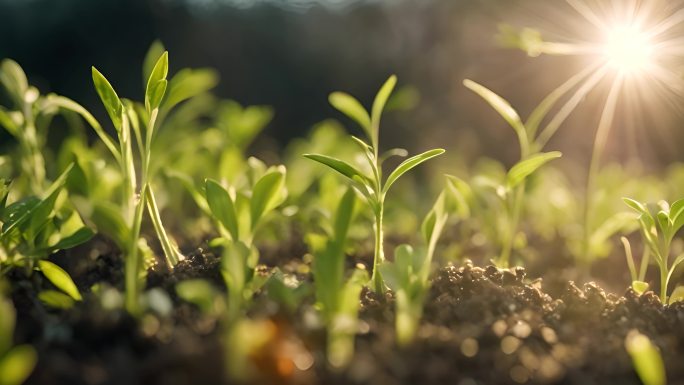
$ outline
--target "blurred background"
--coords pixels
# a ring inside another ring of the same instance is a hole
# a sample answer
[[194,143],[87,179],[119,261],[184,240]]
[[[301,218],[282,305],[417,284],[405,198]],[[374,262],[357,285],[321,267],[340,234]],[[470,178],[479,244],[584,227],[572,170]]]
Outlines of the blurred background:
[[[170,52],[171,73],[185,67],[214,67],[222,76],[216,94],[246,104],[272,105],[276,115],[255,147],[279,148],[291,138],[305,135],[315,123],[331,117],[342,118],[327,104],[327,95],[334,90],[346,90],[368,106],[378,88],[390,74],[397,73],[401,85],[409,86],[416,108],[387,115],[382,131],[384,146],[405,146],[414,151],[439,144],[469,162],[484,154],[510,165],[519,157],[515,134],[491,109],[461,84],[466,77],[476,80],[508,99],[523,117],[548,93],[582,68],[587,58],[559,57],[528,57],[524,52],[502,48],[495,39],[500,23],[538,28],[547,36],[573,37],[587,33],[577,14],[561,0],[241,0],[0,0],[0,57],[16,59],[42,92],[56,92],[78,101],[104,121],[104,112],[90,81],[90,65],[94,65],[105,74],[121,95],[141,100],[143,96],[141,66],[146,50],[155,39],[161,40]],[[645,110],[621,107],[612,132],[606,157],[623,162],[636,156],[650,169],[684,158],[676,143],[682,143],[681,110],[669,95],[664,102],[654,102]],[[586,171],[595,129],[608,87],[599,87],[588,97],[546,148],[564,151],[564,166]],[[9,136],[0,136],[6,144]]]

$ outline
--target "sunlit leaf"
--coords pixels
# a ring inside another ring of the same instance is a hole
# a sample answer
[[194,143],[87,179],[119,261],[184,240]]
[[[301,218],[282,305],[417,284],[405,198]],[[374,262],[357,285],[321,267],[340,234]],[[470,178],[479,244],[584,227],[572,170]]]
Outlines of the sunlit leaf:
[[0,385],[21,385],[29,376],[32,372],[37,362],[37,354],[32,346],[28,345],[19,345],[12,349],[3,356],[0,356]]
[[506,179],[506,185],[509,189],[513,189],[519,185],[528,177],[541,167],[550,161],[562,157],[561,153],[557,151],[536,154],[514,165],[508,173]]
[[279,168],[266,174],[258,180],[253,189],[252,196],[250,202],[250,210],[251,226],[253,230],[256,227],[261,217],[276,207],[280,202],[281,195],[285,180],[285,173],[284,168]]
[[168,53],[166,50],[158,59],[149,77],[146,88],[145,95],[145,106],[148,112],[149,113],[160,105],[165,93],[167,85],[168,65]]
[[648,337],[633,329],[627,336],[625,340],[625,347],[632,359],[634,368],[644,385],[662,385],[666,384],[665,367],[660,353],[657,347],[652,343]]
[[383,188],[383,193],[386,193],[395,182],[404,174],[415,167],[426,161],[442,154],[446,151],[442,149],[433,149],[412,157],[406,160],[399,165],[388,177]]
[[348,178],[352,180],[356,177],[360,178],[365,184],[369,183],[369,178],[367,177],[360,171],[351,165],[341,160],[331,157],[325,155],[313,154],[304,154],[303,156],[310,159],[323,164],[338,172]]
[[329,95],[329,101],[332,106],[359,124],[371,141],[373,141],[370,116],[366,110],[356,98],[344,92],[334,92]]
[[107,79],[94,67],[91,68],[93,82],[97,92],[108,114],[116,129],[120,132],[122,128],[122,120],[123,106],[120,99]]
[[57,265],[47,260],[38,260],[38,266],[40,270],[51,283],[77,301],[81,301],[82,299],[80,292],[67,272]]
[[38,299],[44,304],[49,307],[57,309],[69,309],[73,307],[75,302],[73,298],[66,294],[62,292],[54,290],[45,290],[38,293]]
[[464,81],[464,85],[484,99],[486,102],[500,114],[516,132],[521,142],[527,143],[528,139],[526,130],[519,115],[506,100],[501,97],[487,88],[471,80],[467,79]]
[[225,228],[230,234],[233,240],[237,240],[239,235],[239,229],[236,209],[234,203],[227,190],[214,180],[208,179],[205,181],[207,203],[213,215]]

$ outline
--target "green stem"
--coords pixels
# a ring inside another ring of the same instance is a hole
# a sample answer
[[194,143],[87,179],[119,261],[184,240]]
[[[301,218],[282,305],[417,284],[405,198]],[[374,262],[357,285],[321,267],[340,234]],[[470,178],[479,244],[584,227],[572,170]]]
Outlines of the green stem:
[[619,95],[624,80],[620,74],[614,81],[606,101],[595,137],[585,193],[584,216],[584,228],[582,248],[583,254],[581,258],[585,260],[591,260],[590,251],[591,225],[592,221],[591,213],[592,211],[592,196],[594,192],[600,166],[601,158],[611,129]]
[[375,215],[375,245],[372,276],[371,281],[373,289],[376,293],[384,293],[385,289],[384,283],[378,268],[380,264],[385,261],[383,243],[383,226],[384,204],[382,201],[378,204]]
[[667,290],[669,278],[668,273],[667,263],[665,260],[665,265],[661,266],[660,273],[661,284],[660,291],[660,297],[661,303],[666,304],[667,298]]
[[163,226],[158,207],[151,185],[147,184],[147,206],[149,214],[156,232],[158,236],[169,268],[173,268],[180,261],[179,253],[171,241]]
[[138,314],[139,308],[138,296],[141,289],[140,285],[139,274],[142,265],[139,253],[138,240],[139,240],[143,215],[146,204],[146,195],[147,186],[143,185],[139,200],[136,206],[128,247],[127,257],[125,260],[125,306],[128,312],[134,315]]
[[514,191],[513,196],[512,205],[509,210],[508,224],[508,228],[503,241],[502,250],[498,260],[499,267],[507,268],[509,265],[513,247],[522,209],[523,198],[524,194],[525,184],[524,180]]

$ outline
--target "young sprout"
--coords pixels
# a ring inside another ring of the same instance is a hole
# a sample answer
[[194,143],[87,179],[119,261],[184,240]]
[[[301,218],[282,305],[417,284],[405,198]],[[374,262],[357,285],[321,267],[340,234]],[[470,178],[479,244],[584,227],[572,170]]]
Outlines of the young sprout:
[[419,325],[420,318],[422,317],[424,301],[430,286],[429,277],[431,264],[436,245],[448,218],[447,196],[445,192],[441,193],[433,207],[424,220],[421,227],[421,233],[424,244],[419,248],[415,249],[408,245],[404,244],[397,247],[394,254],[394,262],[380,265],[380,269],[387,284],[394,291],[396,300],[396,312],[395,325],[398,344],[405,347],[413,340]]
[[16,110],[10,111],[0,105],[0,124],[17,140],[21,175],[28,180],[28,191],[37,194],[42,193],[46,185],[46,172],[43,151],[47,137],[46,129],[54,112],[43,107],[44,98],[41,97],[37,89],[29,85],[26,75],[17,63],[9,59],[5,59],[0,62],[0,84],[4,87],[15,106]]
[[40,271],[60,291],[52,290],[41,291],[38,298],[51,307],[67,308],[72,306],[74,302],[83,299],[68,273],[53,263],[46,260],[49,255],[57,251],[74,247],[87,241],[93,236],[93,232],[84,225],[79,215],[73,210],[63,204],[60,198],[64,184],[72,169],[70,165],[65,172],[49,187],[41,198],[30,196],[6,206],[9,189],[9,183],[0,180],[0,221],[2,228],[0,235],[0,275],[3,275],[5,271],[15,267],[23,267],[30,271],[34,269]]
[[684,253],[678,255],[670,265],[670,256],[671,252],[670,247],[674,237],[677,233],[684,225],[684,199],[680,199],[670,205],[664,201],[659,202],[659,209],[656,213],[652,213],[645,205],[632,199],[627,198],[623,198],[624,202],[637,213],[643,241],[658,265],[660,272],[660,299],[663,304],[668,303],[668,287],[669,281],[676,268],[684,259]]
[[625,347],[632,360],[634,368],[644,385],[664,385],[667,383],[665,366],[659,350],[651,341],[648,337],[636,330],[631,330],[625,338]]
[[264,278],[255,276],[255,268],[258,263],[258,251],[254,244],[254,237],[257,230],[265,221],[267,215],[281,204],[286,198],[287,192],[284,186],[286,171],[283,165],[269,168],[255,178],[250,191],[237,191],[233,188],[226,189],[218,182],[207,178],[205,184],[205,192],[207,205],[213,217],[219,225],[221,237],[220,243],[223,247],[222,272],[228,291],[228,318],[231,322],[241,316],[246,303],[250,300],[254,292],[265,282]]
[[350,187],[342,197],[333,218],[332,232],[328,237],[320,236],[313,236],[309,238],[314,256],[313,273],[316,299],[327,328],[328,337],[327,342],[327,352],[328,360],[332,366],[337,368],[346,366],[353,357],[354,347],[354,339],[358,326],[359,296],[363,286],[368,280],[368,275],[365,269],[356,268],[349,278],[345,279],[345,245],[349,229],[354,218],[357,198],[354,190]]
[[[221,271],[227,290],[223,316],[224,322],[224,344],[230,358],[226,366],[231,377],[240,379],[245,377],[248,373],[247,363],[249,354],[271,337],[256,331],[265,324],[249,320],[245,315],[245,311],[253,296],[268,280],[270,276],[256,274],[256,267],[259,261],[259,253],[254,244],[255,234],[265,222],[269,213],[285,201],[287,194],[285,187],[286,170],[284,166],[276,166],[268,168],[252,157],[248,162],[252,168],[251,190],[246,189],[238,191],[233,187],[226,189],[219,182],[209,179],[205,181],[206,204],[213,218],[218,224],[221,237],[218,242],[223,248]],[[244,334],[250,329],[258,334]]]
[[0,281],[0,384],[7,385],[21,385],[29,376],[32,372],[37,362],[37,354],[34,348],[29,345],[23,345],[13,346],[14,331],[16,320],[16,313],[11,301],[5,297],[5,286],[3,281]]
[[632,281],[631,288],[638,294],[642,294],[648,290],[649,284],[644,281],[648,266],[650,254],[648,248],[644,248],[644,252],[641,261],[639,271],[637,272],[629,240],[624,235],[621,239],[625,252],[626,258]]
[[386,289],[381,275],[377,268],[385,260],[383,244],[383,220],[386,195],[393,184],[404,174],[420,164],[445,152],[443,149],[433,149],[407,159],[391,172],[383,182],[382,163],[388,158],[396,155],[405,156],[407,151],[400,149],[392,149],[380,155],[379,150],[379,135],[380,119],[385,105],[397,82],[396,76],[392,75],[381,88],[374,100],[370,114],[366,110],[359,101],[350,95],[340,92],[333,92],[329,98],[331,105],[359,124],[363,130],[370,144],[357,137],[351,137],[361,148],[372,174],[369,176],[349,163],[329,156],[316,154],[303,154],[308,158],[323,164],[338,172],[349,179],[350,183],[364,196],[374,215],[375,247],[371,286],[374,291],[382,292]]
[[516,236],[522,209],[526,183],[526,179],[542,166],[554,159],[561,157],[561,153],[557,151],[547,152],[541,152],[548,141],[555,133],[562,123],[576,106],[579,101],[570,100],[544,128],[540,131],[541,124],[554,105],[581,80],[581,77],[576,77],[562,85],[547,96],[531,114],[527,121],[523,122],[519,115],[506,100],[485,87],[470,80],[465,80],[464,85],[484,99],[514,130],[518,139],[520,150],[520,161],[507,173],[505,183],[489,183],[498,196],[503,200],[505,217],[504,225],[500,230],[501,251],[495,262],[498,266],[504,267],[508,266]]

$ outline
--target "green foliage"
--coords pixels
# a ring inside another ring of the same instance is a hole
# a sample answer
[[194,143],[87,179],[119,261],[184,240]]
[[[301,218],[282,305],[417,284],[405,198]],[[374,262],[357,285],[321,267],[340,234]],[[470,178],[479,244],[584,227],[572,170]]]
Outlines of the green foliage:
[[637,213],[643,241],[649,252],[652,255],[658,266],[660,271],[660,298],[662,303],[667,303],[668,285],[671,277],[675,270],[684,259],[684,253],[677,256],[670,264],[671,252],[671,245],[674,238],[677,233],[684,225],[684,198],[674,202],[670,205],[664,201],[660,201],[657,208],[651,210],[644,204],[629,198],[623,198],[625,204]]
[[314,235],[309,236],[310,246],[314,255],[313,272],[316,299],[328,332],[327,351],[328,360],[333,367],[343,367],[348,365],[353,355],[354,345],[354,336],[357,330],[359,298],[363,285],[368,281],[367,271],[361,268],[356,268],[349,277],[345,279],[345,245],[348,233],[356,212],[356,192],[349,187],[340,200],[332,221],[332,232],[326,236]]
[[[397,82],[396,76],[391,76],[381,88],[374,100],[370,114],[362,107],[360,103],[350,95],[338,92],[331,94],[329,99],[331,104],[341,112],[360,124],[371,144],[355,137],[351,137],[359,146],[367,161],[367,166],[372,172],[371,176],[366,175],[363,171],[342,160],[325,155],[315,154],[305,154],[304,156],[325,165],[346,177],[352,185],[364,196],[374,215],[375,246],[373,268],[371,280],[373,289],[377,292],[382,292],[386,289],[377,267],[385,260],[383,244],[383,222],[385,203],[385,198],[390,188],[397,179],[413,168],[426,161],[444,153],[444,149],[434,149],[407,159],[394,169],[383,183],[382,174],[382,164],[386,156],[379,154],[379,135],[380,119],[385,105]],[[405,154],[405,151],[390,150],[388,156],[395,154]]]
[[251,189],[238,191],[234,188],[226,189],[218,182],[207,178],[205,184],[205,194],[207,204],[212,216],[218,224],[222,238],[220,242],[223,248],[222,267],[222,274],[228,290],[228,319],[234,320],[241,316],[245,304],[252,296],[265,282],[265,277],[255,276],[255,269],[258,262],[258,251],[253,243],[255,234],[270,213],[286,199],[287,193],[285,186],[286,171],[283,166],[275,166],[261,171],[257,170]]
[[502,267],[507,267],[510,259],[517,233],[524,201],[526,182],[539,168],[552,160],[560,157],[561,153],[556,151],[550,152],[542,152],[543,147],[565,119],[574,108],[573,104],[566,104],[546,126],[540,131],[540,126],[551,109],[579,80],[575,78],[552,92],[540,103],[524,123],[516,111],[505,99],[483,86],[470,80],[465,80],[464,85],[485,100],[513,129],[518,139],[520,150],[520,161],[509,170],[505,178],[505,182],[499,182],[480,178],[485,193],[493,191],[502,200],[505,217],[495,225],[488,225],[490,234],[498,234],[501,251],[495,263]]
[[667,383],[666,376],[665,366],[659,350],[651,341],[648,337],[633,329],[626,337],[625,342],[625,347],[632,359],[634,368],[644,385],[663,385]]
[[37,359],[37,354],[32,346],[26,345],[13,346],[13,337],[16,320],[16,315],[15,310],[11,302],[5,298],[4,292],[0,294],[0,385],[21,385],[28,377],[34,369]]
[[48,187],[41,197],[29,196],[8,205],[9,182],[0,180],[0,221],[2,228],[0,235],[0,267],[2,271],[14,266],[18,267],[23,266],[29,269],[40,265],[51,254],[59,250],[71,248],[87,241],[93,236],[93,231],[86,227],[78,214],[69,205],[65,199],[63,187],[72,169],[71,165],[53,184]]
[[[416,333],[423,310],[424,302],[430,286],[429,275],[436,244],[448,219],[448,213],[456,210],[448,205],[458,204],[453,195],[454,190],[448,189],[441,193],[434,205],[423,221],[421,231],[423,245],[416,249],[404,243],[395,249],[393,262],[380,265],[380,269],[386,282],[395,294],[395,304],[396,312],[395,325],[398,344],[402,346],[408,345],[413,339]],[[461,196],[456,193],[455,197]]]
[[639,270],[637,274],[636,266],[629,241],[624,235],[621,239],[625,252],[628,266],[632,282],[631,287],[636,293],[640,295],[647,291],[649,287],[648,283],[644,281],[647,268],[648,268],[649,258],[649,249],[645,248],[641,261]]

